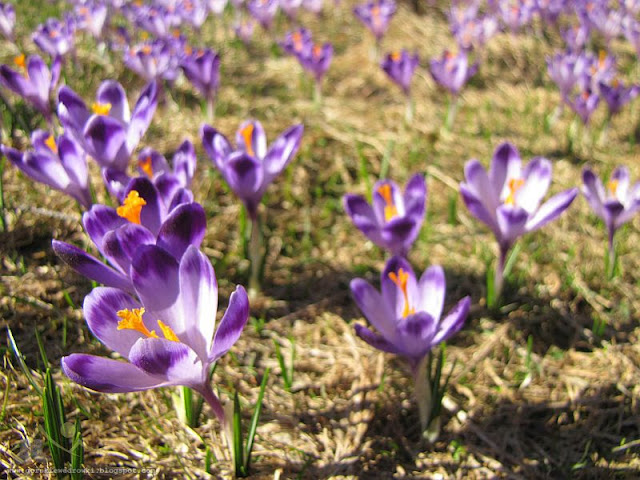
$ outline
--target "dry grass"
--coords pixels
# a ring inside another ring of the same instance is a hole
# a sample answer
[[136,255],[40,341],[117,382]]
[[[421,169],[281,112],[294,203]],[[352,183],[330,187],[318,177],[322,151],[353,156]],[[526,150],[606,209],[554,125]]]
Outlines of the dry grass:
[[[475,156],[487,163],[498,142],[514,141],[526,160],[537,154],[554,160],[554,192],[576,185],[586,163],[607,174],[617,164],[628,164],[634,178],[640,177],[640,112],[637,102],[615,120],[604,143],[580,138],[574,151],[567,150],[566,132],[572,117],[567,112],[549,129],[544,118],[555,110],[559,96],[545,73],[544,57],[554,48],[536,36],[498,36],[488,45],[479,74],[463,95],[463,102],[452,134],[440,130],[446,106],[441,92],[423,69],[415,80],[416,120],[410,127],[403,124],[401,95],[369,58],[371,41],[343,3],[320,20],[303,16],[317,39],[335,41],[337,53],[324,86],[325,105],[318,111],[299,86],[297,64],[290,58],[274,57],[265,41],[247,50],[224,43],[223,32],[205,28],[202,38],[223,52],[223,72],[217,128],[230,135],[249,115],[263,121],[270,139],[296,121],[305,123],[304,143],[296,160],[269,191],[264,211],[270,246],[263,296],[252,305],[251,315],[266,322],[263,330],[250,325],[214,376],[225,397],[237,388],[247,405],[255,400],[261,375],[268,366],[278,371],[272,340],[276,340],[287,355],[294,337],[296,352],[294,392],[286,392],[277,373],[270,378],[255,453],[254,478],[636,478],[640,475],[639,440],[640,329],[639,218],[618,234],[623,276],[607,283],[603,274],[605,233],[580,197],[559,221],[524,239],[507,294],[510,303],[497,313],[484,307],[484,271],[496,252],[493,237],[458,204],[457,221],[448,224],[447,207],[461,180],[464,162]],[[342,211],[341,196],[347,192],[366,192],[365,180],[359,174],[361,154],[373,180],[392,141],[390,176],[402,183],[416,170],[429,176],[428,219],[409,259],[419,271],[434,263],[443,264],[448,278],[447,305],[468,294],[475,302],[467,325],[448,347],[449,362],[456,361],[438,442],[430,446],[421,441],[406,366],[399,360],[374,351],[354,336],[351,323],[362,319],[347,290],[350,279],[361,275],[376,283],[385,256],[355,230]],[[0,233],[0,326],[11,328],[31,367],[38,367],[34,328],[44,337],[49,359],[58,366],[60,356],[74,352],[110,353],[88,334],[79,305],[92,286],[60,263],[50,250],[51,237],[87,246],[74,204],[8,168],[4,175],[9,231]],[[194,431],[177,420],[170,390],[121,395],[96,395],[69,382],[58,372],[69,417],[82,419],[87,466],[155,467],[158,478],[205,478],[205,446],[215,453],[214,477],[228,479],[230,463],[215,421],[208,418]],[[247,263],[241,257],[238,228],[239,206],[205,157],[196,135],[203,118],[186,83],[177,85],[173,99],[159,109],[144,143],[171,154],[186,135],[199,147],[199,166],[194,191],[210,217],[204,250],[214,262],[224,303],[234,285],[246,281]],[[48,465],[39,400],[6,350],[0,385],[4,392],[0,428],[0,461],[4,468]],[[434,8],[419,18],[402,5],[384,42],[385,48],[414,47],[424,61],[451,44],[442,12]],[[102,78],[115,77],[136,89],[141,84],[115,60],[100,59],[87,41],[79,53],[84,75],[68,75],[69,84],[90,97]],[[634,58],[622,44],[619,58],[628,67]],[[607,322],[601,338],[592,332],[594,320]],[[79,308],[69,308],[62,292],[66,291]],[[527,338],[532,337],[532,351],[527,353]]]

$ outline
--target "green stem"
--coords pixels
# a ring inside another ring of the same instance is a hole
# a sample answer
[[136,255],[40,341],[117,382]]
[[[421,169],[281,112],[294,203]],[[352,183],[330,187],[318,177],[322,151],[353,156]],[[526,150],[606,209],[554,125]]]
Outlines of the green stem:
[[433,394],[431,386],[431,382],[429,369],[431,354],[431,352],[423,357],[414,369],[414,383],[415,387],[414,391],[417,404],[418,405],[421,428],[423,432],[429,427],[429,420],[433,406]]
[[409,94],[406,97],[405,121],[405,122],[408,126],[412,124],[415,112],[415,103]]
[[314,106],[318,109],[321,107],[322,103],[322,94],[321,81],[317,78],[315,82],[313,96]]
[[249,293],[250,297],[257,295],[261,289],[261,267],[263,258],[262,251],[262,235],[260,222],[257,215],[252,219],[251,234],[249,248],[249,254],[251,265],[251,270],[249,282]]
[[3,178],[4,168],[6,161],[5,157],[0,160],[0,221],[2,225],[2,231],[7,233],[8,228],[5,216],[5,206],[4,191]]
[[206,101],[206,108],[207,120],[210,124],[214,121],[215,117],[215,97],[212,93],[211,95],[209,95]]
[[449,105],[445,122],[445,129],[448,133],[452,130],[453,124],[457,113],[459,102],[459,98],[457,95],[450,98]]

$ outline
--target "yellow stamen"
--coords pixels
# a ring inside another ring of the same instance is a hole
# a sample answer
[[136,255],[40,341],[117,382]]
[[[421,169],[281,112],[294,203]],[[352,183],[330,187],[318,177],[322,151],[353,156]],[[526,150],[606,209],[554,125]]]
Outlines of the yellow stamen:
[[160,320],[157,321],[157,322],[165,338],[170,341],[179,342],[179,340],[174,331],[169,326],[165,324]]
[[504,203],[508,205],[515,206],[515,195],[518,190],[523,186],[525,182],[524,179],[518,178],[509,180],[508,186],[509,190],[509,193]]
[[141,32],[140,36],[143,41],[147,40],[149,37],[149,33],[145,31]]
[[294,49],[297,53],[301,51],[303,47],[302,40],[302,34],[298,31],[297,31],[293,33],[292,38]]
[[617,180],[610,180],[607,184],[607,186],[612,195],[614,196],[616,195],[619,184],[619,181]]
[[51,134],[44,142],[49,149],[55,153],[58,153],[58,150],[57,145],[55,139]]
[[401,59],[401,53],[397,51],[391,53],[390,57],[392,61],[397,62]]
[[193,50],[191,46],[188,45],[184,47],[184,52],[185,54],[190,56],[193,52]]
[[140,52],[141,52],[145,55],[150,55],[152,51],[152,48],[148,45],[144,45],[141,49],[140,47]]
[[415,309],[410,306],[407,289],[407,284],[409,276],[407,272],[400,268],[397,273],[393,272],[389,272],[389,277],[394,284],[401,290],[404,298],[404,306],[402,314],[402,317],[405,318],[410,315],[415,313]]
[[141,224],[140,218],[141,210],[144,205],[146,205],[146,201],[141,197],[137,191],[133,190],[130,191],[123,204],[123,205],[117,208],[117,214],[133,223],[137,224]]
[[385,221],[387,222],[394,218],[394,217],[398,216],[398,211],[396,206],[395,206],[392,194],[391,187],[389,184],[384,184],[378,188],[378,192],[382,197],[385,203],[384,212]]
[[321,46],[317,45],[314,45],[313,48],[312,52],[314,57],[316,59],[320,57],[322,53],[322,49]]
[[252,144],[252,140],[254,129],[254,124],[250,123],[243,128],[240,132],[244,140],[247,152],[250,156],[255,156],[255,152],[254,152]]
[[178,29],[174,29],[172,32],[172,36],[175,38],[179,38],[180,36],[180,30]]
[[602,69],[605,67],[605,63],[607,58],[607,52],[604,50],[600,50],[599,53],[599,57],[598,64],[600,69]]
[[94,102],[91,107],[94,114],[101,115],[108,115],[110,112],[112,106],[111,103],[104,103]]
[[153,172],[152,161],[151,156],[147,156],[146,158],[139,160],[139,166],[142,171],[150,178],[154,177],[153,176]]
[[25,55],[23,54],[20,55],[15,57],[14,60],[14,64],[15,64],[22,69],[26,69]]
[[118,323],[117,330],[130,329],[135,330],[150,338],[159,338],[155,332],[156,331],[149,331],[143,322],[142,316],[145,312],[144,308],[130,310],[126,309],[118,311],[117,316],[122,320]]
[[53,30],[49,32],[49,36],[54,39],[58,37],[59,36],[59,32],[57,30]]

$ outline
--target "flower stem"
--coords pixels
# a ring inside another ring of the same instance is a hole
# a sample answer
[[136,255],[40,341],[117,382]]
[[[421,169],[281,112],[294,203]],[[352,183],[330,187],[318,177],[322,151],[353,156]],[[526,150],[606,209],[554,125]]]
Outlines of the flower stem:
[[313,96],[314,106],[318,109],[321,107],[322,103],[322,95],[321,80],[317,79],[315,81]]
[[499,250],[500,250],[498,259],[494,274],[493,297],[489,302],[491,306],[497,306],[498,300],[501,296],[502,290],[504,283],[504,272],[507,254],[510,247],[506,246],[500,245]]
[[406,125],[411,125],[412,122],[414,117],[415,111],[415,103],[409,94],[406,97],[405,121]]
[[6,219],[5,214],[5,204],[4,193],[3,176],[5,163],[6,161],[4,157],[0,161],[0,222],[2,226],[2,231],[7,233],[8,228]]
[[210,124],[214,121],[215,117],[215,98],[213,94],[209,95],[208,96],[206,102],[206,108],[207,120]]
[[457,113],[459,102],[459,97],[456,95],[451,98],[449,102],[449,106],[447,114],[445,121],[445,129],[448,133],[452,130],[453,124]]
[[616,266],[617,258],[615,249],[614,234],[613,228],[609,233],[608,244],[608,255],[607,259],[608,261],[606,266],[607,273],[607,279],[612,280],[616,275]]
[[249,254],[251,265],[251,270],[249,282],[249,297],[255,297],[260,291],[261,281],[261,267],[263,258],[262,251],[262,238],[260,222],[257,215],[252,219],[251,234],[249,248]]
[[221,403],[219,399],[215,394],[209,385],[207,384],[195,390],[202,395],[204,399],[209,405],[212,409],[215,415],[219,421],[223,430],[226,430],[228,421],[224,408]]
[[424,432],[429,425],[429,419],[431,415],[432,406],[432,393],[429,370],[431,352],[430,354],[425,355],[413,369],[414,377],[414,392],[419,411],[421,430]]

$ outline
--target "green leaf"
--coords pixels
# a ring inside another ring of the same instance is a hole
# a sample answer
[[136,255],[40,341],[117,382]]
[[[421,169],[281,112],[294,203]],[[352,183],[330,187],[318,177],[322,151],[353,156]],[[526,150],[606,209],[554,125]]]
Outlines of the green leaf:
[[264,395],[270,371],[268,367],[265,371],[260,387],[259,395],[253,413],[247,438],[247,442],[245,452],[245,471],[248,473],[250,467],[252,450],[253,448],[254,440],[261,413]]
[[236,476],[241,477],[247,476],[244,468],[244,456],[242,432],[241,421],[240,403],[239,401],[238,392],[236,391],[234,395],[234,405],[232,422],[233,442],[233,452],[235,471]]

